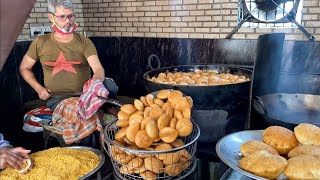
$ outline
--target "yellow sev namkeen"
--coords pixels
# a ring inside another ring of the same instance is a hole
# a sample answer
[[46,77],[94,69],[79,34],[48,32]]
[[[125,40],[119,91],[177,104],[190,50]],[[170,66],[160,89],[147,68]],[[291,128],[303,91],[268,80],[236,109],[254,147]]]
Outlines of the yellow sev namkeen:
[[57,147],[42,151],[37,152],[30,155],[33,165],[32,170],[25,174],[19,174],[16,170],[11,168],[7,168],[0,172],[0,179],[13,180],[43,180],[47,179],[54,180],[69,180],[78,179],[88,173],[92,171],[99,164],[99,160],[98,156],[94,153],[88,150],[75,149],[69,148],[61,148]]

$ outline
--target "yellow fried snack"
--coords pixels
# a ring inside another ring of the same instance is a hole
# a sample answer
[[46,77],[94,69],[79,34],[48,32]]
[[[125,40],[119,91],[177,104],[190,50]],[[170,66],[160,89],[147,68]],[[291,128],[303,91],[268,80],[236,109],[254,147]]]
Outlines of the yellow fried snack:
[[35,179],[45,179],[66,180],[64,179],[72,180],[76,180],[80,178],[91,171],[96,168],[99,163],[99,157],[94,153],[88,150],[84,150],[68,148],[61,148],[57,147],[42,151],[37,152],[30,155],[31,160],[33,163],[33,167],[29,172],[25,174],[21,174],[14,169],[8,168],[0,172],[0,179],[16,179],[20,180]]

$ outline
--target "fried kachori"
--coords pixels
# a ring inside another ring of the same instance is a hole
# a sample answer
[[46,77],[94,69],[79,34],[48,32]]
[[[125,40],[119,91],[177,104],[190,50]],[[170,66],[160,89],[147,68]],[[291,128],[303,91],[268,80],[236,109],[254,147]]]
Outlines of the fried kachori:
[[122,106],[121,106],[120,110],[128,115],[130,115],[137,111],[137,110],[134,105],[130,104],[126,104]]
[[144,159],[145,166],[147,169],[152,171],[156,173],[161,173],[163,170],[163,166],[164,166],[162,162],[162,161],[157,158],[153,157],[148,157]]
[[150,146],[153,142],[153,138],[149,137],[146,131],[147,130],[141,130],[139,131],[138,131],[135,137],[135,141],[134,141],[136,145],[140,148],[144,148],[145,149],[149,147],[150,147]]
[[167,143],[171,143],[178,137],[178,133],[176,129],[170,127],[166,127],[162,129],[161,129],[159,133],[159,138],[160,136],[161,140]]
[[[150,94],[142,96],[138,99],[134,100],[133,104],[126,104],[119,109],[121,110],[118,114],[118,120],[116,124],[119,129],[115,132],[115,141],[125,148],[120,148],[114,145],[111,146],[111,157],[117,162],[122,164],[119,167],[120,173],[128,175],[136,174],[145,179],[151,179],[165,173],[165,167],[168,167],[167,170],[170,176],[177,175],[191,164],[191,154],[185,149],[174,150],[173,148],[181,147],[185,145],[181,139],[177,139],[178,136],[186,136],[190,135],[193,129],[193,124],[191,120],[191,111],[193,102],[191,97],[185,97],[181,91],[177,90],[160,90],[156,95]],[[145,151],[169,151],[171,152],[153,153],[139,152],[140,150]]]
[[187,136],[191,134],[193,127],[193,126],[192,122],[188,119],[182,118],[183,119],[179,119],[176,125],[176,129],[180,137],[181,136]]

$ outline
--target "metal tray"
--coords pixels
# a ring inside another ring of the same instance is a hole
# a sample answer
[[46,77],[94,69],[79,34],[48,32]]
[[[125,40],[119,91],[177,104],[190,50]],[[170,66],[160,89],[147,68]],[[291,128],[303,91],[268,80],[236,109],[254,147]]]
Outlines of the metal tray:
[[262,134],[263,130],[246,130],[248,131],[243,131],[234,133],[226,136],[224,138],[220,139],[216,145],[216,151],[219,157],[226,165],[246,176],[259,180],[268,180],[266,179],[248,172],[243,170],[239,167],[239,161],[242,157],[241,153],[240,152],[240,145],[248,141],[253,140],[262,140]]
[[239,180],[251,180],[253,179],[249,177],[244,175],[237,171],[231,168],[229,168],[220,179],[221,180],[236,180],[234,179]]
[[78,179],[80,180],[84,180],[89,178],[90,177],[99,170],[104,163],[105,161],[105,157],[102,151],[101,151],[97,149],[92,148],[83,146],[71,146],[69,147],[65,147],[68,148],[77,149],[88,150],[95,153],[99,158],[99,162],[100,161],[96,168],[92,170],[92,171],[83,176]]

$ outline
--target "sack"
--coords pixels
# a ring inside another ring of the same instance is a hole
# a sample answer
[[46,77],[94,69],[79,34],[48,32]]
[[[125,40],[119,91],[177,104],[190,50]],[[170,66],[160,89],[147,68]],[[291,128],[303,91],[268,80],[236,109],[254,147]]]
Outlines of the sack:
[[47,125],[51,123],[52,121],[52,117],[53,111],[49,108],[46,106],[42,106],[40,107],[27,112],[24,116],[24,120],[23,121],[24,125],[23,125],[22,129],[27,132],[34,132],[34,133],[43,131],[43,125]]

